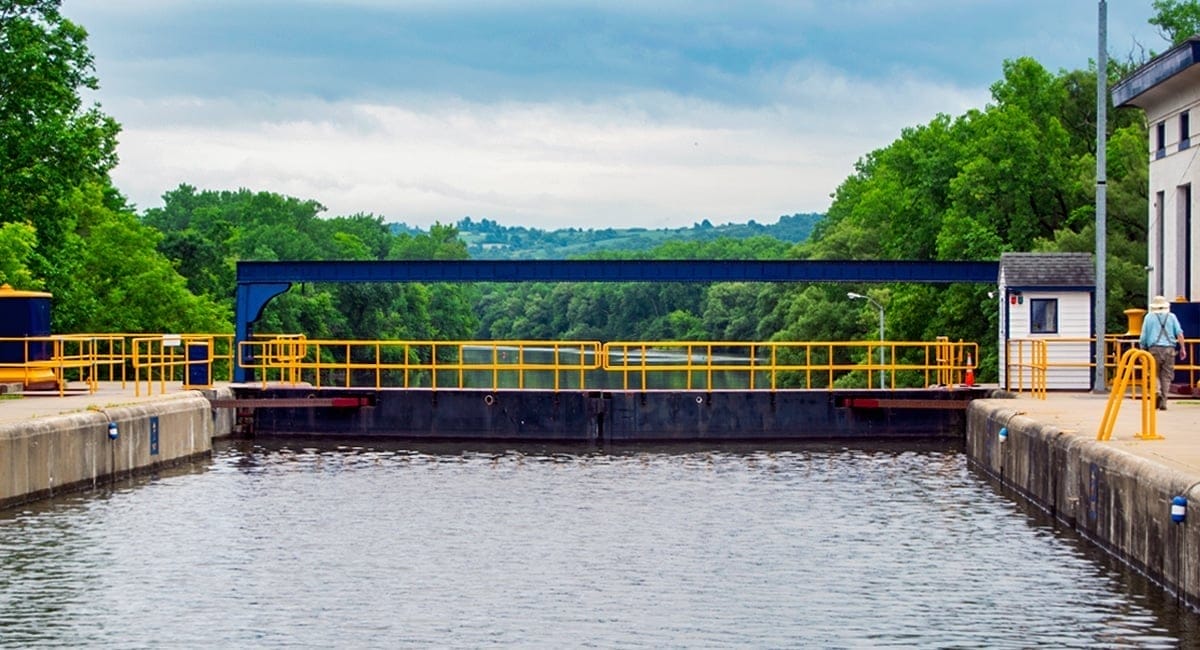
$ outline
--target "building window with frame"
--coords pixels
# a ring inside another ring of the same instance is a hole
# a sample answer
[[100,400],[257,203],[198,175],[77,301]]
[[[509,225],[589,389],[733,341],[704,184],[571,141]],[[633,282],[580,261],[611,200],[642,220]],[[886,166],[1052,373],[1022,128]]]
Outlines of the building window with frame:
[[1180,125],[1180,135],[1179,150],[1181,151],[1190,148],[1190,116],[1189,111],[1183,111],[1180,115],[1179,119]]
[[1165,157],[1166,153],[1165,142],[1165,122],[1157,122],[1155,130],[1155,157],[1156,159]]
[[1052,334],[1058,332],[1058,319],[1057,315],[1058,299],[1030,299],[1030,332],[1036,334]]

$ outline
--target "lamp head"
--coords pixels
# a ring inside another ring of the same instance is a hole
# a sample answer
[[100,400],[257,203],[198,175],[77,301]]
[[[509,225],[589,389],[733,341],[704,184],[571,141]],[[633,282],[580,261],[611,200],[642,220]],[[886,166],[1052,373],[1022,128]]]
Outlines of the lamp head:
[[867,297],[863,295],[855,292],[848,292],[847,294],[848,298],[853,299],[861,299]]

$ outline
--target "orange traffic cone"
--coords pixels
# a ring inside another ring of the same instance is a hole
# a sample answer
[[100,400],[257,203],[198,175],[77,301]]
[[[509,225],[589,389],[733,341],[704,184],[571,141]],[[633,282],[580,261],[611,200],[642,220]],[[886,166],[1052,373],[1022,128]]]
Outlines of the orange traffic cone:
[[968,388],[974,386],[974,378],[973,361],[971,355],[967,355],[966,363],[967,367],[965,373],[965,384]]

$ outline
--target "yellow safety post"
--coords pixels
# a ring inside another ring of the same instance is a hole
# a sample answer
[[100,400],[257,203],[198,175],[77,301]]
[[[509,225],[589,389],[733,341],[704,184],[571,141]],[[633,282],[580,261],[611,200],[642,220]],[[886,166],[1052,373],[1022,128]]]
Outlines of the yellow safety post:
[[1143,440],[1159,440],[1164,438],[1156,433],[1156,411],[1153,399],[1157,392],[1157,371],[1155,359],[1146,351],[1137,349],[1130,349],[1123,354],[1119,361],[1111,392],[1107,400],[1104,414],[1097,437],[1098,441],[1109,441],[1111,437],[1116,418],[1127,389],[1135,389],[1141,403],[1141,431],[1135,434],[1135,438]]

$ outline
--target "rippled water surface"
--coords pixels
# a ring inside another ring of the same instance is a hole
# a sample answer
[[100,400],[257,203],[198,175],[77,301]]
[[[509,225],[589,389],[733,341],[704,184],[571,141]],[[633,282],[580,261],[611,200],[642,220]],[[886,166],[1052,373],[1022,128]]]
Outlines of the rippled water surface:
[[811,448],[695,450],[683,448],[601,452],[575,450],[360,447],[270,443],[221,445],[211,462],[119,487],[0,513],[0,645],[103,647],[581,647],[1194,647],[1200,643],[1195,616],[992,490],[955,450]]

